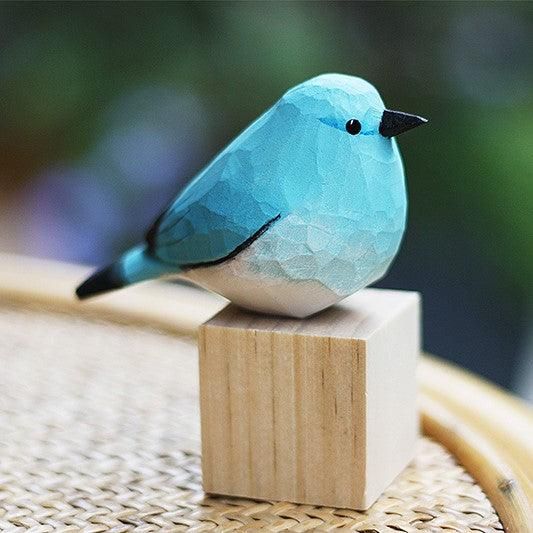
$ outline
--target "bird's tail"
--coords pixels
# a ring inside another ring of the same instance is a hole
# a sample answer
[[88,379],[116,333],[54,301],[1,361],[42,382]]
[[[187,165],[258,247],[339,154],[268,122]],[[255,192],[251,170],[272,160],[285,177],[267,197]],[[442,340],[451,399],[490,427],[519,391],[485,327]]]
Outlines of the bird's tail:
[[84,299],[127,286],[142,281],[162,276],[167,274],[179,272],[179,267],[162,262],[150,255],[147,251],[146,247],[141,245],[134,248],[125,253],[118,261],[96,272],[81,284],[76,290],[76,294],[79,299]]

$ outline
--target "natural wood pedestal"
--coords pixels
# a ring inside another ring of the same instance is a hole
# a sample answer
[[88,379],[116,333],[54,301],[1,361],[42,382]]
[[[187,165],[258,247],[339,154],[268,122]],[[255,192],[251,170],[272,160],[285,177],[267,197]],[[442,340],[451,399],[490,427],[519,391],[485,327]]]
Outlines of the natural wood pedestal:
[[345,300],[342,304],[303,320],[258,315],[230,305],[199,328],[203,484],[205,492],[366,510],[410,461],[418,434],[418,419],[416,407],[416,364],[420,348],[420,301],[417,293],[368,288]]

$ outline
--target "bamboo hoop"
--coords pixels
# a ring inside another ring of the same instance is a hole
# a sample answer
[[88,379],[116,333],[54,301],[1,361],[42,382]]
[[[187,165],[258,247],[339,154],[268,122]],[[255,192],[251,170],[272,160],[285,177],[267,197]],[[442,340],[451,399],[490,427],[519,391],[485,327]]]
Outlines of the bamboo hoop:
[[532,504],[531,495],[527,488],[528,482],[521,470],[517,470],[515,466],[507,461],[506,455],[490,442],[490,437],[474,430],[457,413],[446,407],[445,403],[440,403],[425,392],[421,394],[422,425],[424,433],[444,445],[476,480],[482,488],[498,513],[506,531],[515,533],[530,531],[532,526],[531,517]]

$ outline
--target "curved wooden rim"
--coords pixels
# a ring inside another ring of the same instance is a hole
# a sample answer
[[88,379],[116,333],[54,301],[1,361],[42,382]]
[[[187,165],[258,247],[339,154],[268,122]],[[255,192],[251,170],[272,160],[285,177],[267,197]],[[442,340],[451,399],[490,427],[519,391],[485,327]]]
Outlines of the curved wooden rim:
[[531,511],[533,504],[533,496],[530,482],[514,462],[509,462],[506,454],[492,442],[492,435],[472,429],[469,425],[469,420],[464,418],[458,413],[424,392],[421,395],[421,407],[422,425],[424,433],[446,447],[476,480],[487,495],[497,512],[506,531],[516,533],[531,531],[532,525]]
[[[432,357],[423,356],[420,365],[421,410],[423,432],[449,449],[485,491],[498,513],[506,531],[520,533],[533,530],[531,511],[533,507],[533,415],[531,409],[522,402],[494,386],[458,368]],[[73,292],[75,286],[86,276],[90,269],[83,267],[25,257],[6,255],[0,257],[0,296],[9,300],[44,304],[60,310],[107,317],[115,321],[150,325],[179,335],[195,335],[197,327],[225,305],[223,299],[187,286],[156,283],[135,287],[121,293],[104,296],[92,302],[81,304],[74,299]]]

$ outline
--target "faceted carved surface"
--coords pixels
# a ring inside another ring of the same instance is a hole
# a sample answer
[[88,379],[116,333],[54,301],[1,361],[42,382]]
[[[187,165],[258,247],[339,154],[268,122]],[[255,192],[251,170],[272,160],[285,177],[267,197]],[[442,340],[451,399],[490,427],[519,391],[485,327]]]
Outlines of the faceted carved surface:
[[[243,132],[196,177],[155,225],[150,234],[150,260],[142,253],[126,255],[122,263],[126,280],[133,282],[165,273],[177,273],[225,296],[236,303],[259,311],[302,317],[321,310],[375,281],[383,275],[397,252],[405,226],[406,200],[402,163],[395,141],[379,134],[384,105],[376,89],[364,80],[349,76],[330,74],[312,79],[290,90],[270,109]],[[354,136],[346,131],[346,122],[351,119],[360,121],[361,131]]]

